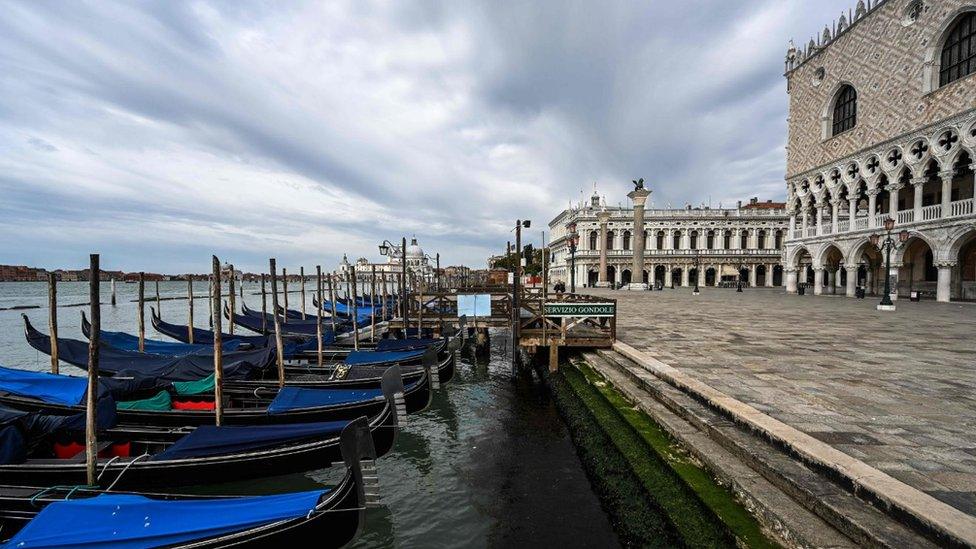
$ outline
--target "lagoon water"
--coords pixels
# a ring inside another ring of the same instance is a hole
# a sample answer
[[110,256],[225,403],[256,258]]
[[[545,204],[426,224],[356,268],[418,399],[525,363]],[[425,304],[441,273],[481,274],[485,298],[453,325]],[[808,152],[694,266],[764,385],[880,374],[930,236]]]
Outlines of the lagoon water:
[[[608,520],[592,490],[563,425],[543,386],[528,372],[512,380],[508,340],[503,332],[492,333],[491,358],[475,359],[468,349],[461,353],[456,377],[436,394],[430,408],[409,418],[392,452],[377,462],[383,506],[368,510],[365,529],[353,547],[612,547],[618,544]],[[39,370],[49,369],[49,358],[31,349],[24,340],[20,313],[25,312],[40,331],[47,332],[47,291],[45,283],[0,283],[0,308],[38,304],[42,308],[22,311],[0,310],[0,365]],[[197,487],[194,491],[205,493],[263,493],[310,489],[326,484],[340,472],[335,468],[218,486]],[[117,284],[117,307],[109,307],[110,285],[103,282],[102,329],[136,333],[136,284]],[[88,307],[59,307],[60,336],[81,339],[79,311]],[[59,304],[87,302],[87,283],[59,283]],[[186,321],[187,301],[161,301],[163,318],[180,324]],[[186,296],[186,282],[160,282],[160,296]],[[247,284],[244,297],[251,308],[260,308],[259,285]],[[207,326],[208,305],[203,298],[195,304],[196,326]],[[151,328],[147,306],[147,337],[165,339]],[[289,295],[289,307],[298,309],[298,294]],[[203,296],[207,283],[195,283],[196,294]],[[147,283],[146,295],[155,298],[154,283]],[[81,370],[63,366],[63,373],[81,375]],[[307,310],[313,311],[309,292]]]

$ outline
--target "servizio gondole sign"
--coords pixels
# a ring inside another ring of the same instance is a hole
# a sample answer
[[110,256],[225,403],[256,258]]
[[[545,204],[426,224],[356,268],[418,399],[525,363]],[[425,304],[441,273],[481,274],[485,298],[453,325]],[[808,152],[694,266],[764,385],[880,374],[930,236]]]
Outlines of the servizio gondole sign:
[[545,304],[545,316],[550,317],[611,317],[615,316],[615,303],[579,303],[553,302]]

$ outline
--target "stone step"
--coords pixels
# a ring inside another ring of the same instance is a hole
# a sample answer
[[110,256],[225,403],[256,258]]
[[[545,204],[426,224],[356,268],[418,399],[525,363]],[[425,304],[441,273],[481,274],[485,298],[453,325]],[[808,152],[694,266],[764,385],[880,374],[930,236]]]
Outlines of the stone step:
[[614,351],[600,351],[598,355],[642,390],[672,412],[688,422],[788,496],[860,546],[901,548],[906,547],[936,547],[928,539],[889,516],[824,475],[812,470],[799,460],[785,453],[777,446],[737,424],[706,404],[669,384],[630,359]]

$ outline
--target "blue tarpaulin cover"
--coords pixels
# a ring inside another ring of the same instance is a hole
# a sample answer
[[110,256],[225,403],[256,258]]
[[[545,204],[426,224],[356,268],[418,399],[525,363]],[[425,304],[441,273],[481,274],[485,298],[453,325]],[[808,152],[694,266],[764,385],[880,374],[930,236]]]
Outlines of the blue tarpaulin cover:
[[39,372],[34,372],[0,367],[0,390],[17,395],[37,398],[46,402],[61,404],[70,406],[80,404],[87,390],[87,379]]
[[[213,353],[213,344],[192,344],[144,339],[144,353],[171,356],[185,355],[198,352]],[[117,349],[132,351],[138,351],[138,336],[122,332],[100,331],[100,340],[104,343]],[[230,341],[222,342],[222,348],[224,352],[236,351],[241,345],[242,341],[235,339]]]
[[161,500],[133,494],[102,494],[92,498],[53,502],[46,507],[4,546],[11,548],[92,547],[96,546],[117,549],[167,546],[241,531],[280,521],[304,517],[315,508],[325,491],[319,490],[276,495],[217,499],[185,500]]
[[268,407],[268,413],[272,415],[298,409],[341,405],[371,400],[378,397],[383,398],[382,389],[322,389],[287,386],[280,389],[278,394]]
[[351,351],[347,356],[344,362],[349,365],[397,363],[412,360],[418,359],[425,353],[423,349],[418,351]]
[[431,345],[436,344],[442,340],[425,338],[426,339],[383,339],[378,341],[376,347],[376,351],[399,351],[413,349],[424,349]]
[[152,457],[153,461],[159,461],[222,455],[263,449],[289,443],[312,439],[322,439],[338,435],[349,421],[333,421],[330,422],[302,423],[279,425],[245,426],[199,426],[191,433],[183,437],[164,451]]

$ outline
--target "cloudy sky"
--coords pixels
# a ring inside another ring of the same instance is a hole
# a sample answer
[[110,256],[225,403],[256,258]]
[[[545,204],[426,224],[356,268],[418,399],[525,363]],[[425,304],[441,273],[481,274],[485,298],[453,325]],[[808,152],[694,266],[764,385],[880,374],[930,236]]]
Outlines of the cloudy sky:
[[611,204],[626,200],[630,178],[646,177],[655,207],[707,202],[728,205],[747,197],[783,198],[786,99],[782,60],[788,39],[803,42],[856,2],[849,0],[523,1],[481,1],[150,2],[0,0],[0,263],[81,267],[91,251],[101,252],[105,268],[172,272],[207,271],[211,252],[250,270],[262,269],[273,254],[283,266],[334,266],[344,253],[376,259],[378,241],[416,234],[429,254],[441,252],[443,263],[483,266],[486,256],[503,248],[517,217],[533,219],[532,240],[557,212],[597,186]]

